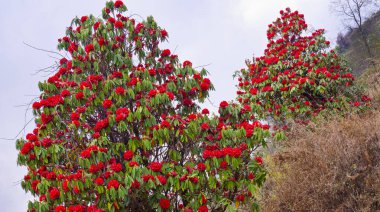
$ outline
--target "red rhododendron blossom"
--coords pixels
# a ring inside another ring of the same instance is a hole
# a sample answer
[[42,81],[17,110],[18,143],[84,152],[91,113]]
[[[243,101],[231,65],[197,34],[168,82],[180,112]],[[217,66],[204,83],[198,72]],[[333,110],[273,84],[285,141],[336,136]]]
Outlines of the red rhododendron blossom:
[[85,46],[85,50],[87,54],[94,50],[94,45],[93,44],[89,44]]
[[162,185],[166,185],[167,181],[167,180],[164,176],[160,175],[156,176],[156,177]]
[[262,165],[263,161],[262,157],[257,156],[256,158],[255,156],[255,161],[260,165]]
[[136,161],[133,161],[129,162],[129,167],[135,167],[139,165]]
[[91,151],[87,150],[83,150],[81,154],[81,157],[86,158],[90,158],[91,156]]
[[115,8],[119,8],[119,7],[123,6],[123,2],[119,0],[117,0],[116,2],[115,0],[114,6]]
[[32,142],[35,141],[39,140],[38,139],[36,135],[31,133],[29,133],[26,135],[26,139]]
[[70,91],[68,90],[63,90],[61,93],[62,98],[63,97],[66,97],[70,95]]
[[73,191],[75,194],[79,194],[80,192],[79,188],[76,186],[73,187]]
[[220,168],[222,169],[226,169],[228,165],[229,164],[225,161],[222,161],[220,164]]
[[251,88],[250,90],[250,94],[255,95],[257,94],[257,89],[255,88]]
[[198,212],[208,212],[208,210],[207,206],[203,205],[198,208]]
[[209,114],[209,110],[206,108],[204,109],[203,109],[201,113],[204,115],[205,115]]
[[187,60],[188,61],[184,61],[183,63],[183,67],[188,67],[186,66],[192,67],[192,63],[191,62]]
[[123,22],[119,21],[116,21],[115,24],[115,28],[119,28],[117,29],[123,28],[124,24],[123,26]]
[[60,191],[56,188],[52,188],[49,193],[50,197],[50,199],[54,200],[59,198],[60,195]]
[[161,125],[161,127],[165,128],[169,128],[170,127],[170,123],[166,120],[163,120],[160,125]]
[[245,196],[241,194],[242,195],[238,195],[236,198],[236,201],[243,202],[244,202],[245,198]]
[[255,177],[256,176],[252,173],[249,173],[248,178],[249,180],[253,180]]
[[165,38],[168,36],[168,32],[164,29],[163,28],[160,32],[161,36]]
[[37,109],[41,108],[42,106],[39,102],[35,102],[32,104],[32,108],[36,110]]
[[171,53],[169,49],[166,49],[162,51],[161,56],[162,57],[166,57],[170,56]]
[[228,105],[227,101],[222,101],[220,104],[220,108],[224,108],[228,106]]
[[82,24],[84,22],[88,19],[88,16],[82,16],[81,19]]
[[109,123],[108,119],[102,119],[104,120],[99,120],[101,121],[97,122],[94,128],[94,131],[97,132],[98,132],[109,125]]
[[157,162],[153,162],[149,164],[148,168],[155,172],[161,172],[162,164],[163,163]]
[[169,99],[172,100],[173,100],[175,96],[174,95],[172,92],[168,92],[166,93]]
[[76,93],[75,97],[77,97],[75,98],[79,100],[84,98],[84,94],[82,92],[77,92],[79,93]]
[[66,207],[61,205],[57,206],[56,206],[54,210],[54,212],[66,212]]
[[107,99],[103,101],[102,106],[107,109],[111,107],[113,103],[111,100]]
[[170,201],[168,199],[162,198],[161,198],[159,202],[160,207],[164,210],[166,210],[170,208]]
[[101,23],[100,22],[96,22],[93,27],[95,31],[97,30]]
[[117,180],[114,179],[114,180],[109,181],[107,185],[108,190],[109,189],[114,188],[116,189],[119,188],[120,184]]
[[210,88],[210,84],[208,84],[204,82],[202,82],[200,86],[202,90],[206,91]]
[[40,202],[46,201],[46,195],[41,195],[39,199]]
[[201,125],[201,129],[204,130],[208,130],[210,128],[208,124],[209,123],[204,123]]
[[150,96],[148,97],[152,97],[156,96],[157,92],[158,91],[151,89],[153,90],[150,90],[148,94]]
[[154,176],[152,175],[143,175],[142,178],[145,183],[146,183],[150,180],[154,181]]
[[122,87],[120,86],[116,88],[115,92],[119,95],[123,95],[125,93],[125,89]]
[[133,151],[129,150],[125,151],[127,152],[124,152],[123,156],[124,160],[128,160],[129,162],[133,157],[134,155]]
[[204,163],[200,163],[197,165],[197,169],[200,171],[205,171],[206,169],[206,165]]
[[135,180],[134,182],[133,180],[131,187],[135,189],[141,188],[139,187],[141,186],[139,181]]
[[104,184],[104,179],[100,177],[99,177],[95,179],[95,184],[99,186]]
[[115,164],[111,164],[110,169],[111,167],[111,170],[115,171],[113,172],[118,172],[122,171],[122,164],[118,163],[113,163]]
[[26,142],[23,146],[20,151],[21,153],[21,154],[25,155],[29,153],[33,148],[34,147],[33,143],[29,142]]

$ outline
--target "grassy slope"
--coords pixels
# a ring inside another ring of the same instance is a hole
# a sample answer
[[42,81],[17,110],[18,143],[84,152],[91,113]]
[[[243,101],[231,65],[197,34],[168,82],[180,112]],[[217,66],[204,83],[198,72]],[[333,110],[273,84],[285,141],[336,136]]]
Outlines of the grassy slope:
[[298,127],[293,130],[285,147],[270,157],[269,168],[271,175],[262,193],[261,206],[263,211],[376,211],[380,209],[380,111],[371,111],[359,116],[353,116],[319,124],[308,128]]
[[273,153],[268,153],[265,160],[269,174],[267,182],[258,195],[259,201],[262,211],[380,211],[380,48],[377,44],[380,40],[380,11],[369,21],[365,23],[372,35],[372,40],[371,44],[375,53],[377,66],[367,66],[365,50],[362,46],[355,31],[346,35],[350,46],[342,52],[350,62],[357,77],[356,86],[363,87],[372,99],[373,108],[360,114],[350,115],[346,117],[334,117],[318,120],[315,125],[303,126],[293,126],[289,133],[286,141]]
[[269,179],[259,195],[262,211],[380,211],[380,100],[380,72],[370,67],[358,80],[358,84],[365,85],[369,94],[373,99],[374,108],[363,113],[344,117],[333,117],[328,120],[318,120],[315,125],[306,126],[294,126],[291,130],[286,141],[275,153],[267,155],[266,160],[269,171]]

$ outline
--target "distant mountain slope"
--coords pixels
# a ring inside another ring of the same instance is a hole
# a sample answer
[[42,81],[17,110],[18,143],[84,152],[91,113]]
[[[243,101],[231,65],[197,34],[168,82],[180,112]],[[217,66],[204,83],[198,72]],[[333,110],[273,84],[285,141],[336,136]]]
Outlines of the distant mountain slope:
[[[358,76],[363,73],[363,72],[369,65],[368,55],[363,43],[360,38],[360,35],[357,29],[353,29],[342,36],[338,37],[337,42],[339,46],[338,49],[340,53],[344,55],[353,69],[354,74]],[[363,25],[365,30],[369,33],[369,41],[371,48],[371,50],[375,56],[375,58],[380,58],[380,11],[379,11],[366,21],[365,21]]]

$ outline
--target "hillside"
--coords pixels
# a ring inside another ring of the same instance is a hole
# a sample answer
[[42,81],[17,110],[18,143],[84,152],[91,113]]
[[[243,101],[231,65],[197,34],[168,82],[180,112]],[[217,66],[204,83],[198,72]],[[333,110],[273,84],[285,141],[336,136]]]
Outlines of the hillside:
[[372,107],[365,111],[357,114],[352,113],[345,116],[333,116],[326,119],[321,117],[308,126],[294,125],[287,134],[287,138],[272,152],[268,152],[265,158],[269,175],[264,187],[257,194],[262,211],[380,211],[380,87],[380,10],[363,24],[370,34],[370,42],[374,56],[375,65],[370,65],[365,49],[361,43],[358,32],[354,30],[342,36],[344,46],[337,47],[340,53],[344,55],[350,64],[357,79],[354,87],[362,91],[372,99]]
[[367,84],[367,92],[373,100],[374,108],[358,114],[351,114],[344,117],[336,116],[327,120],[322,118],[314,124],[307,126],[293,126],[287,135],[287,138],[274,153],[268,153],[266,161],[269,173],[269,178],[259,195],[262,211],[380,211],[380,110],[378,106],[380,99],[380,74],[369,67],[356,83],[361,84]]
[[[369,66],[370,62],[367,58],[368,56],[367,52],[360,38],[360,35],[357,29],[354,29],[337,39],[337,42],[339,45],[338,49],[340,53],[344,55],[353,69],[353,73],[357,76],[363,73],[365,69]],[[371,50],[377,59],[380,57],[380,10],[378,12],[372,15],[372,17],[365,21],[363,25],[365,30],[369,33],[369,43],[371,47]]]

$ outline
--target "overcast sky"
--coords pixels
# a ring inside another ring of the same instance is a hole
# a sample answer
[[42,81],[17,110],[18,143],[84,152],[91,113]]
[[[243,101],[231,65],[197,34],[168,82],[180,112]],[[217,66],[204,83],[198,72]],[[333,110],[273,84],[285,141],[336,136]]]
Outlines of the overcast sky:
[[[308,24],[316,29],[324,27],[327,31],[327,38],[335,42],[336,34],[342,29],[340,21],[329,11],[329,0],[207,0],[202,1],[174,0],[124,0],[131,14],[138,14],[144,18],[149,15],[153,15],[158,23],[169,32],[169,42],[166,46],[179,55],[180,61],[191,60],[194,66],[208,65],[204,67],[210,72],[210,77],[216,88],[210,95],[210,100],[216,105],[223,100],[233,100],[235,93],[235,81],[231,80],[234,71],[244,67],[244,60],[252,57],[253,53],[257,56],[261,55],[266,44],[266,26],[279,16],[279,10],[289,7],[304,14]],[[53,64],[55,55],[35,50],[23,44],[25,42],[42,49],[55,50],[58,38],[63,36],[66,28],[73,17],[91,14],[98,16],[106,1],[83,0],[79,1],[69,0],[62,1],[42,0],[22,0],[12,1],[2,1],[0,16],[0,63],[1,67],[0,76],[0,138],[14,138],[23,127],[25,122],[32,118],[31,113],[25,113],[27,108],[19,106],[28,103],[39,94],[37,86],[38,81],[46,79],[43,74],[34,75],[35,71]],[[15,148],[14,140],[0,140],[0,211],[26,211],[28,201],[31,197],[25,194],[19,183],[26,172],[26,167],[16,167],[17,152]],[[33,128],[33,122],[26,127],[26,133]],[[210,103],[206,103],[207,106],[212,107]]]

